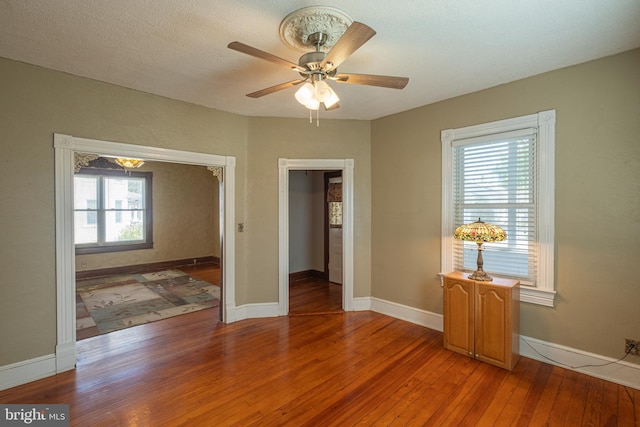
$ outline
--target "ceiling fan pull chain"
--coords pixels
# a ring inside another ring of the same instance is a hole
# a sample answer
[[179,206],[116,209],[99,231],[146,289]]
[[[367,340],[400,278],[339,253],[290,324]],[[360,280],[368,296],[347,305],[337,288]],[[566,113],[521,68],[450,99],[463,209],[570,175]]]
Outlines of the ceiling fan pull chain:
[[316,111],[317,117],[316,116],[317,127],[319,127],[319,109],[320,111],[319,107]]
[[312,122],[312,111],[313,110],[309,109],[309,115],[310,125]]

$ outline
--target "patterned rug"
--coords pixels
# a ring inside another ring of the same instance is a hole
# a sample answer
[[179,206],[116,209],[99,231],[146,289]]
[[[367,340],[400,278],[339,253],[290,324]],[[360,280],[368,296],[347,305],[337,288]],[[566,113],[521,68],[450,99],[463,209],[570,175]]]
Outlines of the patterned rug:
[[220,286],[196,279],[178,269],[152,273],[104,277],[94,279],[78,280],[76,286],[76,331],[78,340],[118,330],[208,308],[220,306]]

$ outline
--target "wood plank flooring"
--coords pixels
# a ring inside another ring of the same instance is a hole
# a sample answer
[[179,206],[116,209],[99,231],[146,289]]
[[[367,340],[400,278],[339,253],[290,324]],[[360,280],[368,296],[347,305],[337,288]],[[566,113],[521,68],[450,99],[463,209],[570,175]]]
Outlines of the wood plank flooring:
[[342,286],[334,283],[317,279],[310,279],[289,284],[289,315],[310,314],[315,314],[338,313],[342,312]]
[[[291,315],[325,314],[342,312],[342,286],[337,284],[326,281],[316,278],[309,278],[295,282],[290,285],[289,296],[290,294],[289,306]],[[198,279],[214,284],[221,284],[221,272],[219,264],[207,263],[199,263],[176,267],[176,269]],[[94,330],[79,330],[77,338],[79,340],[85,339],[96,335],[97,329]]]
[[217,322],[214,309],[203,311],[87,339],[78,343],[78,364],[76,370],[0,392],[0,403],[70,403],[72,426],[369,426],[640,426],[640,391],[522,357],[512,373],[443,349],[441,333],[370,311],[246,320],[227,325]]
[[201,264],[195,264],[184,266],[178,267],[178,269],[191,276],[209,283],[214,284],[221,284],[221,272],[219,264],[203,263]]

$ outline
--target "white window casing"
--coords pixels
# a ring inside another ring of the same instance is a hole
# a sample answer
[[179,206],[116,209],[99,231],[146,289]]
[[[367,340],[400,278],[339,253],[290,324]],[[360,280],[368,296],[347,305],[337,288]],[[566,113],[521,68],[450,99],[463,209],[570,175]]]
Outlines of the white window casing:
[[533,265],[535,269],[533,281],[521,280],[521,301],[553,307],[555,297],[554,264],[555,247],[554,243],[555,183],[555,109],[529,115],[455,129],[449,129],[441,131],[442,153],[442,226],[441,273],[447,273],[455,270],[455,244],[453,236],[456,225],[455,215],[454,192],[456,186],[454,179],[454,153],[455,147],[486,143],[491,141],[506,140],[534,134],[536,155],[535,170],[532,174],[536,179],[535,186],[535,228],[537,238],[534,242],[537,256]]

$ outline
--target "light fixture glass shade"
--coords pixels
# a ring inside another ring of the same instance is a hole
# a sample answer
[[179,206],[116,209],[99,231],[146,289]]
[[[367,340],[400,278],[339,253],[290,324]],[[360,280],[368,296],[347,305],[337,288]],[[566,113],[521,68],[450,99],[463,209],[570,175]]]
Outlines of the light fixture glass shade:
[[320,81],[315,82],[315,97],[318,101],[323,102],[329,99],[332,93],[330,86],[323,80],[318,80]]
[[137,168],[143,166],[145,162],[142,160],[136,159],[120,158],[116,158],[115,161],[121,166],[125,168]]
[[339,98],[335,92],[331,87],[327,85],[330,91],[330,95],[327,99],[323,101],[326,109],[330,109],[333,106],[339,102]]
[[339,98],[333,89],[323,79],[312,83],[308,82],[303,85],[296,91],[295,96],[296,100],[310,110],[318,110],[322,102],[327,110],[334,106],[338,106]]
[[311,110],[318,110],[320,105],[320,101],[319,101],[315,98],[311,98],[305,105],[305,107]]
[[460,226],[454,231],[454,239],[475,242],[478,246],[477,270],[467,277],[477,281],[491,281],[494,279],[483,271],[482,244],[486,242],[493,242],[504,241],[508,235],[501,227],[483,222],[479,217],[478,221]]
[[315,91],[314,87],[311,83],[307,82],[298,89],[295,94],[295,97],[298,102],[306,107],[310,101],[315,99]]

